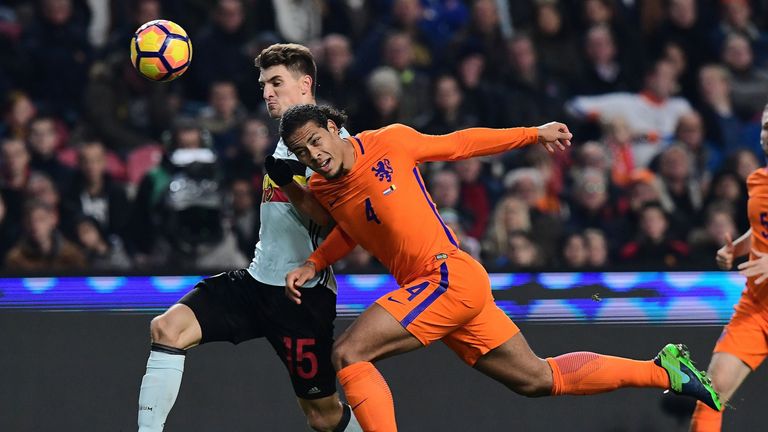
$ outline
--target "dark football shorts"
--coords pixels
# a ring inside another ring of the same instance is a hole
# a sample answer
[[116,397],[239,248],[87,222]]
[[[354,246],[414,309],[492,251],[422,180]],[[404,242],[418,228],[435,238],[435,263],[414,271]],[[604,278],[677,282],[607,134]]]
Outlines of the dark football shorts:
[[265,336],[288,370],[295,393],[301,399],[317,399],[336,393],[335,372],[331,362],[331,353],[333,344],[334,322],[336,315],[336,295],[327,287],[301,288],[302,303],[298,305],[289,300],[284,293],[284,287],[268,285],[258,282],[244,268],[203,279],[178,302],[192,309],[202,329],[201,344],[217,341],[228,341],[234,344]]

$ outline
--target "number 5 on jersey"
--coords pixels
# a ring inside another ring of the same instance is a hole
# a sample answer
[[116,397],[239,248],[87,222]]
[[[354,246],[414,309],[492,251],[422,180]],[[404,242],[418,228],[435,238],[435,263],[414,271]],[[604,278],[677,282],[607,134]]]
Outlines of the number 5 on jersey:
[[365,208],[366,218],[368,222],[374,221],[378,224],[381,224],[381,222],[378,218],[373,208],[371,203],[370,198],[366,198],[365,203]]

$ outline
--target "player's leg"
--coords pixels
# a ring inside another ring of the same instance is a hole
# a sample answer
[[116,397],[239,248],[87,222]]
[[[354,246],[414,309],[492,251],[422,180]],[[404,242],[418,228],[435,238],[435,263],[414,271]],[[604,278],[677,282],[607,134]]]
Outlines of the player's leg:
[[186,350],[199,344],[215,341],[228,341],[236,343],[258,336],[253,330],[251,323],[252,318],[242,303],[238,289],[249,291],[245,281],[252,280],[245,270],[238,270],[217,275],[203,280],[166,312],[152,320],[150,327],[152,346],[145,375],[142,380],[139,398],[139,408],[138,421],[140,432],[153,432],[162,431],[167,417],[174,404],[179,391],[183,372]]
[[389,356],[414,350],[424,345],[404,328],[389,312],[379,305],[375,303],[362,313],[337,341],[334,347],[333,363],[337,371],[337,376],[347,398],[356,416],[364,430],[373,430],[385,432],[397,431],[393,399],[387,383],[372,362]]
[[321,286],[302,290],[302,304],[298,305],[289,300],[284,294],[284,288],[256,283],[260,294],[258,310],[265,310],[268,314],[263,326],[265,335],[288,370],[293,388],[300,406],[306,417],[308,425],[315,431],[342,431],[353,432],[362,430],[349,405],[340,402],[336,389],[336,374],[330,358],[334,341],[334,321],[336,314],[336,295],[328,288]]
[[387,357],[417,349],[440,339],[471,319],[481,310],[487,296],[486,292],[466,288],[466,284],[453,285],[453,281],[461,281],[467,269],[483,268],[469,257],[452,256],[441,264],[439,269],[432,274],[382,296],[357,319],[338,340],[334,349],[334,365],[338,371],[337,375],[348,399],[365,430],[390,431],[396,430],[394,405],[389,387],[372,362]]
[[363,430],[353,413],[349,405],[340,401],[337,392],[332,395],[318,399],[311,400],[299,398],[297,399],[301,408],[304,413],[308,423],[312,429],[317,431],[342,432],[362,432]]
[[640,361],[588,352],[571,353],[544,360],[535,355],[509,318],[489,299],[484,309],[474,318],[444,338],[445,343],[455,351],[469,364],[515,391],[526,396],[538,396],[568,394],[573,395],[582,395],[606,392],[622,387],[645,387],[670,388],[670,375],[675,377],[685,375],[680,386],[673,390],[694,396],[716,406],[720,403],[704,375],[695,369],[685,355],[674,345],[668,344],[655,360]]
[[[749,373],[757,368],[768,355],[768,310],[757,301],[747,292],[741,298],[735,307],[735,311],[729,322],[725,327],[715,346],[713,356],[708,369],[708,373],[716,390],[719,392],[724,405],[730,399]],[[698,403],[692,419],[691,430],[697,432],[720,431],[723,413]]]
[[196,345],[200,342],[202,335],[201,327],[190,307],[184,304],[179,303],[174,305],[161,315],[153,319],[150,325],[151,342],[151,349],[146,368],[146,372],[142,379],[139,396],[139,405],[138,424],[140,432],[151,432],[162,431],[166,419],[178,395],[183,373],[186,350]]
[[[707,372],[711,379],[713,386],[720,396],[722,405],[725,406],[730,399],[752,370],[749,366],[736,356],[725,352],[715,352],[713,356],[708,368]],[[693,415],[690,430],[693,432],[716,432],[721,430],[722,418],[723,413],[712,409],[701,402],[697,402],[696,408]]]

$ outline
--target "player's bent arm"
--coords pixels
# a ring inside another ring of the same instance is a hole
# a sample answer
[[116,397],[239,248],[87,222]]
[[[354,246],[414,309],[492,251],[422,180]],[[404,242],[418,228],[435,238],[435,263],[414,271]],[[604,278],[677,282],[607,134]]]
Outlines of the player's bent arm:
[[[404,144],[404,149],[410,153],[417,162],[434,161],[451,161],[496,154],[540,142],[546,146],[560,140],[564,144],[570,145],[571,135],[566,126],[560,123],[552,123],[539,127],[526,127],[501,129],[481,128],[472,128],[461,130],[445,135],[431,135],[423,134],[405,125],[393,125],[381,131],[390,135],[393,140]],[[558,147],[564,148],[563,144]]]
[[281,187],[282,192],[283,191],[297,210],[303,214],[309,217],[317,224],[321,226],[326,226],[335,222],[332,217],[328,212],[317,200],[313,193],[309,189],[302,186],[295,181]]
[[315,251],[311,254],[306,263],[310,263],[314,265],[315,271],[320,271],[333,264],[348,255],[358,244],[353,240],[337,225],[331,231],[325,239]]
[[741,236],[733,242],[733,249],[734,258],[738,258],[747,255],[750,251],[752,247],[752,233],[751,228]]

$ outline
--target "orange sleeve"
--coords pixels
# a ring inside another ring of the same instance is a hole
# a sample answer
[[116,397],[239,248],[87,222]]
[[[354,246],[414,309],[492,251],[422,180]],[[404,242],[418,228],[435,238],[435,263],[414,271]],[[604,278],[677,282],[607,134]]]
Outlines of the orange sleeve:
[[307,260],[315,265],[315,270],[318,272],[333,264],[347,255],[356,247],[357,243],[353,240],[337,225],[336,225],[320,245],[310,256]]
[[387,138],[392,138],[398,142],[414,157],[417,162],[432,161],[450,161],[495,154],[532,144],[538,142],[538,132],[536,127],[527,127],[499,129],[483,128],[472,128],[461,130],[445,135],[429,135],[423,134],[405,125],[398,124],[379,130],[383,133],[390,134]]

